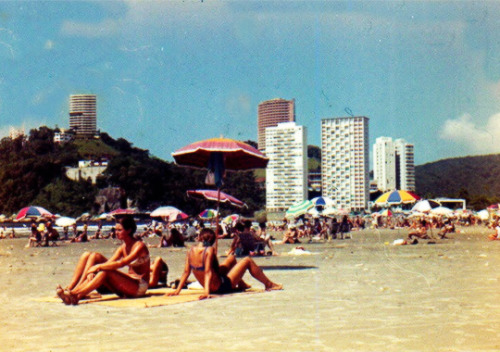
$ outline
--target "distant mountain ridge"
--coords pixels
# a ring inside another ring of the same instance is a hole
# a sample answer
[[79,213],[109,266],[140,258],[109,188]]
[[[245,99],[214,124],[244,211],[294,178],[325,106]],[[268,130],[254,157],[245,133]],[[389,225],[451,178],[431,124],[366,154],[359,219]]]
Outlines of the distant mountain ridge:
[[483,209],[488,205],[500,201],[500,154],[490,154],[492,155],[470,156],[445,159],[421,165],[415,167],[416,191],[419,195],[425,198],[444,197],[466,198],[468,207],[476,209]]

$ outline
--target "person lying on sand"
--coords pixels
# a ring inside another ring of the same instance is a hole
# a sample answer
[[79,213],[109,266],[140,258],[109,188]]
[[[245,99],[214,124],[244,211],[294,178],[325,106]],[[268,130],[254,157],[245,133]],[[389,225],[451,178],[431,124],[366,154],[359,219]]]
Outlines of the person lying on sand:
[[253,277],[264,284],[266,290],[282,290],[282,285],[273,282],[265,275],[260,267],[254,262],[252,258],[247,257],[238,262],[231,254],[221,266],[218,261],[215,248],[211,246],[214,244],[216,235],[214,231],[210,229],[204,229],[200,231],[199,240],[199,245],[191,248],[188,252],[186,258],[184,271],[182,275],[175,291],[165,295],[169,296],[178,295],[192,271],[197,280],[204,288],[204,293],[198,297],[201,299],[211,298],[210,293],[222,294],[232,292],[236,290],[243,290],[249,287],[242,279],[247,269]]
[[[117,236],[123,243],[115,252],[109,260],[99,253],[91,253],[87,252],[82,255],[76,267],[71,283],[64,289],[59,285],[56,289],[56,293],[62,300],[67,305],[71,304],[75,305],[83,298],[96,289],[103,288],[122,296],[127,297],[137,297],[144,296],[148,288],[150,279],[150,260],[149,251],[146,245],[142,241],[137,239],[133,236],[137,228],[133,217],[121,217],[116,225],[116,232]],[[125,266],[129,267],[128,274],[117,270]]]

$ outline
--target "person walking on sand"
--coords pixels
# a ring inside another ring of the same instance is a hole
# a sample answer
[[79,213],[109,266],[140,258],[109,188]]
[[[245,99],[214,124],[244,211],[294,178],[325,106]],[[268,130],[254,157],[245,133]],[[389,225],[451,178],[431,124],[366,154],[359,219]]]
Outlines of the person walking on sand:
[[[145,243],[137,239],[133,236],[136,230],[136,223],[132,217],[123,217],[118,220],[116,227],[117,238],[124,242],[115,252],[112,257],[108,260],[100,253],[91,253],[87,252],[82,255],[75,270],[71,283],[64,289],[59,285],[56,289],[56,293],[62,300],[67,305],[71,304],[76,305],[78,301],[85,297],[94,290],[103,287],[121,296],[130,297],[139,297],[144,295],[147,290],[150,277],[150,260],[149,251]],[[125,266],[129,267],[128,274],[117,270]]]
[[[274,283],[265,275],[260,267],[249,257],[244,258],[238,263],[232,254],[220,267],[216,255],[216,251],[213,246],[216,236],[214,231],[210,229],[204,229],[200,232],[199,239],[199,245],[194,247],[187,253],[184,271],[182,275],[175,291],[165,295],[170,296],[178,295],[192,272],[197,280],[204,288],[204,293],[199,296],[199,300],[209,298],[211,293],[222,294],[248,288],[248,286],[241,280],[247,269],[253,277],[264,284],[266,290],[280,290],[283,288],[281,284]],[[232,260],[231,267],[226,275],[224,268]]]

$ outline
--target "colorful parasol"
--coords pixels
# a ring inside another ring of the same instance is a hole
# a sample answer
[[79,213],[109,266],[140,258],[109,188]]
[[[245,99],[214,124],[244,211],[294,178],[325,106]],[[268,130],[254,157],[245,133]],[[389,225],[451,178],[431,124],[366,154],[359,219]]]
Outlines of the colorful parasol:
[[177,164],[201,168],[208,168],[210,162],[212,157],[213,153],[223,153],[223,158],[224,168],[228,170],[245,170],[261,168],[265,168],[269,160],[265,155],[255,148],[243,142],[226,138],[213,138],[193,143],[178,150],[172,154]]
[[316,197],[312,199],[311,200],[316,207],[320,206],[325,207],[331,207],[335,206],[335,202],[332,198],[320,196],[321,197]]
[[420,197],[413,193],[408,191],[400,190],[396,190],[394,191],[386,192],[376,199],[375,202],[377,204],[391,204],[412,203],[419,201]]
[[152,217],[158,217],[167,218],[169,222],[184,220],[188,218],[189,217],[188,215],[177,208],[172,206],[161,206],[150,213],[151,218]]
[[39,206],[27,206],[29,207],[22,208],[18,213],[15,220],[18,221],[27,218],[34,218],[41,217],[52,218],[53,216],[54,215],[44,208]]
[[232,224],[238,221],[240,217],[238,214],[233,214],[225,217],[222,221],[223,223],[228,224]]
[[205,199],[230,204],[237,207],[245,207],[246,205],[245,203],[230,195],[221,191],[215,190],[188,190],[186,194],[190,197],[201,199]]
[[216,217],[218,213],[215,209],[206,209],[200,213],[199,216],[200,218],[205,219],[212,219]]
[[310,200],[306,200],[296,203],[289,207],[289,208],[286,212],[285,217],[288,218],[296,218],[307,213],[309,209],[313,208],[314,206],[313,202]]

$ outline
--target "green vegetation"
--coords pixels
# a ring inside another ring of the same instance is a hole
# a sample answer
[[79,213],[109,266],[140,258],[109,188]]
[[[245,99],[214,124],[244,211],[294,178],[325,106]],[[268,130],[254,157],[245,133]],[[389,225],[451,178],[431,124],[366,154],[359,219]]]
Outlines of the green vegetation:
[[478,210],[483,209],[487,206],[494,203],[500,202],[500,183],[497,182],[500,176],[500,155],[472,156],[442,160],[418,166],[415,168],[417,193],[424,198],[444,197],[463,198],[467,200],[467,207]]
[[[123,138],[115,140],[105,133],[101,134],[100,140],[80,140],[60,145],[53,143],[53,131],[45,126],[31,131],[28,138],[20,137],[16,139],[5,138],[0,141],[0,213],[11,214],[28,205],[39,205],[45,207],[52,212],[70,216],[77,216],[84,212],[96,213],[99,209],[96,199],[99,190],[109,187],[116,187],[122,190],[124,198],[129,199],[134,206],[142,210],[151,210],[161,205],[170,205],[175,206],[190,214],[196,214],[205,208],[217,206],[212,202],[195,200],[186,196],[187,189],[207,188],[204,184],[206,171],[180,167],[151,156],[147,150],[137,148]],[[252,216],[255,211],[263,208],[265,195],[255,182],[254,172],[228,173],[223,190],[247,203],[249,207],[241,212],[246,216]],[[77,166],[78,160],[90,159],[110,158],[105,174],[94,185],[86,181],[75,182],[65,177],[65,166]],[[221,209],[228,213],[235,210],[222,205]]]

